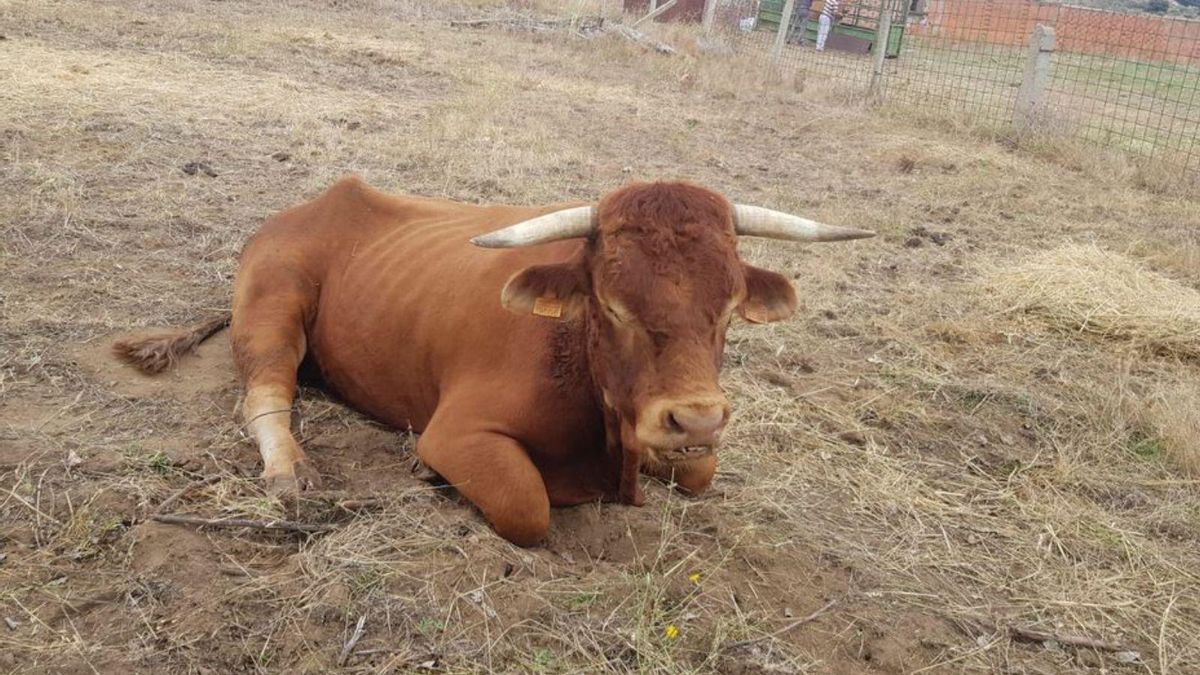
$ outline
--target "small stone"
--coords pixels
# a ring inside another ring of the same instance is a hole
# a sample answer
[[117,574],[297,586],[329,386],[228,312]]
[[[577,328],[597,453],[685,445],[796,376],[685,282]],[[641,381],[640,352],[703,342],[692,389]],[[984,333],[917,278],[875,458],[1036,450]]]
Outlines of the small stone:
[[216,177],[219,175],[206,162],[189,162],[182,167],[183,172],[188,175],[194,175],[201,173],[210,177]]
[[4,621],[10,630],[15,631],[21,626],[21,623],[17,620],[10,617],[5,617]]
[[866,437],[859,431],[852,430],[843,432],[838,435],[839,438],[849,444],[860,447],[866,444]]
[[1122,651],[1114,653],[1114,657],[1118,662],[1123,663],[1132,664],[1141,662],[1140,652],[1135,651]]
[[784,609],[784,617],[787,618],[793,618],[794,614],[793,610],[789,607]]
[[979,434],[975,439],[978,444],[982,446],[986,446],[989,444],[989,440],[985,434]]

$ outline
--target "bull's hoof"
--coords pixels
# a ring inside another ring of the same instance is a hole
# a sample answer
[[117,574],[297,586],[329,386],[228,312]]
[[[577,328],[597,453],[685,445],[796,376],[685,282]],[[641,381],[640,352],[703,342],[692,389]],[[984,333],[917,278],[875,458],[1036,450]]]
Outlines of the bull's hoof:
[[290,471],[264,476],[266,492],[271,496],[281,498],[288,498],[296,496],[303,492],[320,488],[321,480],[319,473],[305,462],[301,461],[292,465]]

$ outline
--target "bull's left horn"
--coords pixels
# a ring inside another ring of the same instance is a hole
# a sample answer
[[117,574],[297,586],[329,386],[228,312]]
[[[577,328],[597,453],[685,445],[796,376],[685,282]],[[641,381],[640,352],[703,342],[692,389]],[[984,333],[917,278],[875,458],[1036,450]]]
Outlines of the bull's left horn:
[[595,209],[591,205],[566,209],[536,217],[474,238],[470,241],[477,246],[488,248],[514,248],[528,246],[565,239],[587,237],[595,227]]
[[782,212],[755,206],[736,204],[735,209],[735,229],[738,235],[763,237],[795,241],[820,242],[848,240],[873,237],[875,232],[853,228],[828,225]]

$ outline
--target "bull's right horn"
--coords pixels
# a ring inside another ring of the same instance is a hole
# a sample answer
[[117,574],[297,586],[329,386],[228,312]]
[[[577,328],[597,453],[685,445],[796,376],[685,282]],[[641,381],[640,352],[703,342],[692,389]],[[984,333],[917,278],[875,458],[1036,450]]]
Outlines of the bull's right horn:
[[736,204],[735,209],[735,230],[739,236],[753,236],[796,241],[821,242],[849,240],[876,236],[874,232],[860,229],[828,225],[783,212],[755,206]]
[[473,238],[471,242],[478,246],[486,248],[517,248],[566,239],[586,237],[595,229],[596,223],[595,208],[591,206],[584,206],[565,209],[540,216]]

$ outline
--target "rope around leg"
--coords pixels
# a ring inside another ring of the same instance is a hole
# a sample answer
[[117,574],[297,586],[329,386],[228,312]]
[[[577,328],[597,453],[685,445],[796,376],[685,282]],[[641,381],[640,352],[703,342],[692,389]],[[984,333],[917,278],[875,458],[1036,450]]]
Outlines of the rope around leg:
[[240,429],[244,431],[249,425],[261,417],[268,415],[282,413],[292,413],[291,407],[286,409],[282,409],[267,411],[257,414],[241,426]]

